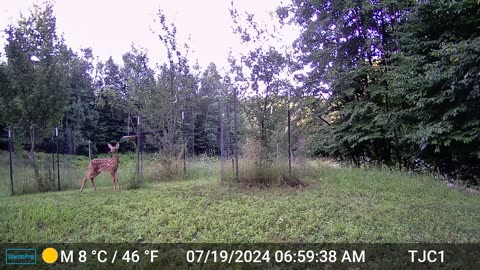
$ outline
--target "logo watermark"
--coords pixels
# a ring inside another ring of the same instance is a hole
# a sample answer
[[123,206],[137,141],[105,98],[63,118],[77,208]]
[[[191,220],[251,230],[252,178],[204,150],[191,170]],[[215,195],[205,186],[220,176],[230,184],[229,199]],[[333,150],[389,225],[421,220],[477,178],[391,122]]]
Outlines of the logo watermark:
[[7,265],[33,265],[37,263],[37,253],[36,249],[28,248],[30,249],[18,248],[11,248],[5,250],[5,261]]

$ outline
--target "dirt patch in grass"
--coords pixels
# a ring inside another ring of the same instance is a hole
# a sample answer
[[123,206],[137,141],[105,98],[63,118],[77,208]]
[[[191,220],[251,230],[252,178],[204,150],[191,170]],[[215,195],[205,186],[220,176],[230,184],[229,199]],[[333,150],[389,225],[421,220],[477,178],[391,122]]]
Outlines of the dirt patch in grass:
[[239,185],[242,188],[253,188],[266,189],[275,187],[292,188],[305,188],[309,185],[306,182],[295,176],[286,175],[282,175],[276,180],[278,181],[273,182],[268,179],[263,180],[261,179],[243,179]]
[[303,188],[307,186],[306,182],[294,176],[284,175],[283,174],[280,178],[282,185],[285,186],[296,188],[301,187]]

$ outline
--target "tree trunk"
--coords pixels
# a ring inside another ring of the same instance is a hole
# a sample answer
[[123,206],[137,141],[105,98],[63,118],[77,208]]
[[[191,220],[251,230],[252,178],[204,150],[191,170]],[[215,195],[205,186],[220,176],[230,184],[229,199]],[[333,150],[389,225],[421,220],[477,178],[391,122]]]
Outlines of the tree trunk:
[[31,125],[30,126],[30,140],[31,146],[29,156],[30,160],[31,160],[34,171],[34,177],[37,182],[39,188],[42,192],[44,189],[44,188],[40,175],[36,162],[35,157],[35,128],[33,124]]
[[238,103],[237,90],[238,89],[234,88],[234,147],[235,169],[235,174],[236,182],[239,183],[239,179],[238,160]]
[[30,141],[31,145],[29,158],[32,160],[34,159],[35,140],[35,129],[33,123],[30,127]]
[[223,116],[224,110],[224,102],[223,97],[221,97],[220,102],[220,145],[221,165],[221,183],[223,184],[225,180],[225,161],[224,132],[224,114]]
[[232,148],[232,140],[230,135],[231,129],[231,128],[230,107],[228,102],[227,101],[226,108],[226,123],[227,123],[225,128],[226,128],[225,132],[226,136],[225,140],[226,142],[226,158],[230,158],[230,155],[231,157],[233,153]]

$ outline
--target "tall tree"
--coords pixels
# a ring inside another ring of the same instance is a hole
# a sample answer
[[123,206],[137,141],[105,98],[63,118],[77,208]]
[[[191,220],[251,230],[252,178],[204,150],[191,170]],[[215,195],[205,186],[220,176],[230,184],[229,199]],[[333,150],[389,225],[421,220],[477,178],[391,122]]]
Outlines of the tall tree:
[[90,74],[93,72],[93,57],[92,50],[88,48],[82,50],[83,55],[79,55],[71,50],[65,48],[62,52],[62,54],[67,64],[68,88],[70,95],[68,110],[66,110],[62,121],[64,133],[64,138],[66,149],[63,150],[70,154],[76,154],[78,147],[86,145],[88,140],[93,138],[94,134],[98,131],[96,129],[98,118],[98,113],[95,109],[95,96],[93,84],[93,79]]
[[[284,53],[280,52],[277,48],[268,45],[271,41],[276,39],[275,33],[264,25],[259,24],[255,19],[253,14],[246,12],[242,15],[232,6],[230,13],[234,23],[234,32],[240,36],[241,42],[245,44],[250,48],[248,52],[242,55],[240,61],[229,60],[233,70],[236,74],[235,79],[237,84],[247,84],[242,94],[245,96],[244,110],[247,118],[252,120],[250,123],[250,129],[254,139],[260,143],[261,151],[258,164],[263,164],[262,160],[269,158],[268,153],[272,150],[270,137],[281,122],[275,121],[272,116],[272,111],[273,107],[280,107],[285,104],[287,95],[287,90],[291,87],[290,83],[286,78],[288,71],[287,60],[288,56]],[[245,65],[245,71],[235,62],[241,62],[240,65]]]
[[[295,44],[298,51],[297,66],[303,75],[296,76],[302,84],[303,93],[309,95],[309,107],[326,125],[313,141],[317,142],[319,153],[327,153],[356,163],[367,162],[413,168],[417,166],[433,166],[436,170],[456,177],[478,181],[479,165],[478,65],[479,45],[478,35],[479,15],[478,1],[471,0],[455,1],[330,1],[318,1],[294,0],[291,5],[279,8],[277,13],[281,20],[292,22],[300,26],[302,31]],[[320,138],[332,134],[332,140]]]
[[215,155],[219,154],[220,124],[220,102],[223,86],[221,82],[221,78],[216,68],[215,64],[211,63],[204,72],[200,81],[200,86],[198,91],[195,95],[198,101],[197,110],[195,121],[195,143],[194,147],[197,154],[206,154]]
[[391,72],[392,84],[397,92],[402,90],[404,106],[409,109],[404,111],[402,119],[409,126],[409,133],[405,135],[405,143],[409,145],[415,158],[435,167],[438,171],[459,179],[467,180],[479,184],[480,178],[480,35],[478,29],[480,22],[480,4],[473,0],[461,1],[428,1],[420,2],[408,18],[408,23],[401,28],[401,53],[397,55],[398,60]]
[[[15,125],[19,123],[29,130],[30,144],[30,155],[34,165],[36,178],[39,179],[34,154],[36,143],[37,134],[39,130],[51,130],[49,127],[60,122],[69,100],[67,84],[66,65],[61,55],[61,50],[63,46],[63,39],[56,34],[56,22],[52,4],[48,3],[43,7],[35,6],[26,19],[23,15],[15,25],[11,25],[6,29],[7,41],[5,48],[7,60],[7,74],[9,78],[9,88],[5,93],[10,101],[5,105],[6,120],[8,124]],[[42,183],[39,184],[42,189]]]
[[95,134],[92,134],[92,141],[105,148],[106,143],[117,142],[124,135],[127,125],[128,114],[126,111],[126,102],[127,94],[126,81],[125,77],[122,73],[119,65],[115,63],[111,57],[104,63],[100,63],[97,65],[96,88],[96,110],[99,115],[97,127]]
[[[146,121],[146,128],[148,132],[147,142],[152,145],[162,152],[165,162],[170,163],[173,157],[181,152],[182,130],[181,112],[186,110],[187,107],[186,100],[192,97],[197,88],[197,82],[190,70],[187,59],[188,51],[188,46],[184,45],[183,51],[180,47],[177,41],[176,28],[174,24],[169,24],[164,14],[159,10],[158,17],[159,29],[157,33],[160,40],[166,52],[166,58],[167,62],[159,66],[157,72],[156,85],[148,93],[142,113]],[[192,114],[186,113],[187,118]]]
[[7,35],[7,43],[5,49],[8,61],[7,70],[10,81],[10,90],[11,98],[9,118],[27,125],[30,131],[31,155],[35,149],[35,132],[37,128],[44,128],[60,121],[68,101],[68,93],[66,85],[67,79],[65,75],[65,64],[60,53],[63,43],[62,38],[56,35],[56,21],[51,4],[47,4],[44,8],[35,5],[28,18],[21,17],[16,26],[10,25],[6,31]]
[[295,23],[301,27],[301,33],[295,44],[298,51],[297,66],[304,74],[296,77],[303,83],[302,90],[306,95],[317,98],[317,103],[309,102],[311,110],[321,114],[317,115],[327,126],[331,127],[335,138],[330,148],[336,156],[352,160],[357,164],[363,160],[375,160],[379,163],[391,164],[401,162],[398,154],[396,160],[392,159],[393,153],[399,153],[399,129],[394,125],[396,104],[385,75],[389,65],[391,55],[399,50],[396,36],[401,19],[414,2],[379,1],[374,3],[370,1],[309,1],[297,0],[288,7],[278,9],[279,17]]

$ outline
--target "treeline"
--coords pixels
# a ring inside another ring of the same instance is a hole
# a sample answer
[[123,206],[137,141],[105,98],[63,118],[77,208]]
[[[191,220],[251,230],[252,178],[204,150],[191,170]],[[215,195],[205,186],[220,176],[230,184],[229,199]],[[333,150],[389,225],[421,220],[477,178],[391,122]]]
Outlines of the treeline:
[[[31,13],[6,29],[5,62],[0,63],[0,129],[12,128],[17,138],[32,151],[47,151],[54,126],[60,126],[64,153],[83,154],[89,139],[102,153],[104,145],[118,140],[136,125],[136,117],[141,116],[146,151],[157,152],[167,159],[177,157],[183,152],[184,142],[188,156],[201,154],[220,155],[222,144],[225,155],[234,155],[235,139],[239,140],[237,151],[245,144],[260,161],[288,156],[287,113],[291,116],[291,153],[295,160],[308,156],[327,156],[357,165],[372,164],[410,170],[427,169],[478,184],[480,173],[480,5],[476,0],[446,1],[294,0],[289,5],[277,7],[277,19],[284,25],[295,25],[301,29],[293,47],[280,47],[269,42],[279,37],[277,32],[256,21],[254,15],[231,8],[230,13],[235,26],[233,30],[249,50],[239,57],[229,56],[230,69],[220,72],[213,63],[204,69],[189,62],[188,46],[177,43],[175,26],[159,11],[156,21],[159,27],[157,34],[166,52],[164,62],[151,69],[146,52],[134,47],[123,55],[122,63],[96,60],[91,49],[84,49],[79,53],[72,51],[56,33],[55,18],[52,5],[36,6]],[[133,150],[133,145],[126,144],[124,150]]]
[[[157,22],[161,29],[158,35],[167,52],[165,62],[154,69],[150,67],[148,57],[144,51],[134,47],[123,55],[123,63],[115,63],[111,57],[105,61],[96,60],[92,50],[88,48],[76,53],[66,45],[62,37],[56,34],[56,22],[52,3],[44,6],[35,6],[27,17],[20,18],[16,25],[10,25],[5,31],[7,39],[4,55],[7,61],[0,64],[0,82],[1,86],[0,105],[2,134],[6,134],[7,128],[11,128],[18,146],[29,150],[32,154],[36,151],[50,151],[54,127],[59,127],[60,152],[71,154],[88,154],[88,140],[96,153],[106,152],[107,143],[116,142],[129,132],[134,135],[138,116],[141,120],[145,151],[160,152],[167,157],[172,157],[182,151],[182,144],[185,139],[189,155],[207,154],[219,155],[220,99],[225,101],[224,112],[231,116],[233,100],[226,95],[228,89],[213,62],[204,71],[197,66],[191,67],[187,57],[188,50],[181,51],[182,45],[177,43],[175,26],[168,23],[164,15],[159,12]],[[225,143],[226,149],[232,152],[232,132],[233,118],[228,116],[232,123],[226,129],[228,139]],[[135,145],[127,143],[121,147],[124,151],[133,150]]]
[[[478,183],[480,174],[480,2],[475,0],[446,1],[377,1],[363,0],[340,1],[322,0],[318,1],[294,0],[290,5],[278,8],[277,13],[284,22],[298,25],[302,30],[295,44],[297,52],[296,65],[299,71],[297,76],[302,85],[299,95],[307,95],[313,99],[307,103],[310,111],[316,115],[317,131],[311,138],[314,155],[327,155],[351,161],[355,164],[372,163],[411,169],[426,167],[454,178],[466,180]],[[307,72],[302,72],[305,66],[309,67]]]

